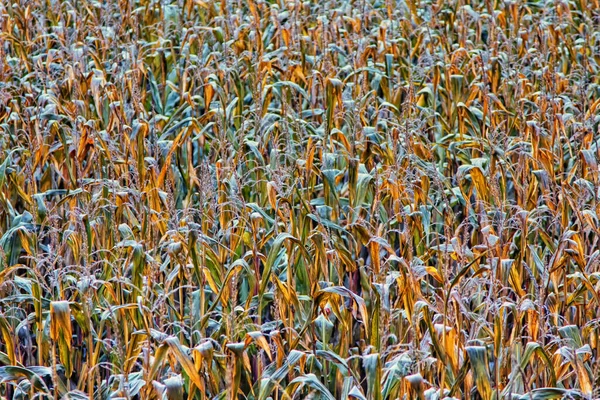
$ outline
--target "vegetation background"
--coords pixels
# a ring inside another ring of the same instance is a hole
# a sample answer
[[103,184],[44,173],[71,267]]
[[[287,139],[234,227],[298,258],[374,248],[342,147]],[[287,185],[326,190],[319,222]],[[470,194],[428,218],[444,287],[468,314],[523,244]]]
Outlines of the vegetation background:
[[600,5],[597,0],[502,1],[424,0],[184,0],[176,1],[8,0],[0,2],[0,396],[4,399],[447,399],[591,399],[600,397],[599,319],[600,299],[599,205]]

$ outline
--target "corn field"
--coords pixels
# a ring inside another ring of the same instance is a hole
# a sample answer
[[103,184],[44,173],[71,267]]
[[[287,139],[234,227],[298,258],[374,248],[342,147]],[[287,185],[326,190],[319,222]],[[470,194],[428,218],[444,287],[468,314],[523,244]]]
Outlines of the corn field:
[[0,4],[0,399],[254,400],[521,399],[600,399],[600,2],[594,0],[154,0],[3,0]]

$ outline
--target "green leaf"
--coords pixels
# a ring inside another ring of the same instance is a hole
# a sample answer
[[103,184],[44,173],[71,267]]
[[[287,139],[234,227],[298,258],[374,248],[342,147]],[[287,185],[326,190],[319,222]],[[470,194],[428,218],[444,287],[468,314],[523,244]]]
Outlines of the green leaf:
[[[330,400],[335,400],[335,398],[323,384],[319,380],[316,375],[312,374],[303,375],[298,377],[291,381],[286,391],[289,395],[291,391],[294,392],[294,396],[296,396],[295,394],[298,390],[297,386],[307,385],[321,393],[325,399]],[[294,391],[295,387],[297,389]]]
[[474,376],[477,389],[483,400],[491,400],[492,392],[490,382],[490,378],[487,359],[487,349],[482,346],[467,346],[466,349]]

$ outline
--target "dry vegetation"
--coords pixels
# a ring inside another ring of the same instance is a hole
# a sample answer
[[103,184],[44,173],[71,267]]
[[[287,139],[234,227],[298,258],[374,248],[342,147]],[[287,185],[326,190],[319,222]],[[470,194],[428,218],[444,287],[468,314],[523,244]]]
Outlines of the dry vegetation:
[[597,0],[476,1],[467,6],[463,0],[262,0],[180,1],[5,0],[0,9],[0,399],[432,399],[588,399],[600,397],[600,278],[599,223],[600,5]]

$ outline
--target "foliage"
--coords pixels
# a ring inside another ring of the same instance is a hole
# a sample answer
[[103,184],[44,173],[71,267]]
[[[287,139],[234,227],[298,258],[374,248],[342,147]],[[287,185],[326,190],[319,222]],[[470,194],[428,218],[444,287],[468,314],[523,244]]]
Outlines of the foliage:
[[539,399],[600,397],[599,319],[600,299],[599,205],[600,5],[597,0],[545,1],[377,0],[118,1],[64,0],[7,0],[0,4],[0,395],[7,399],[263,399]]

